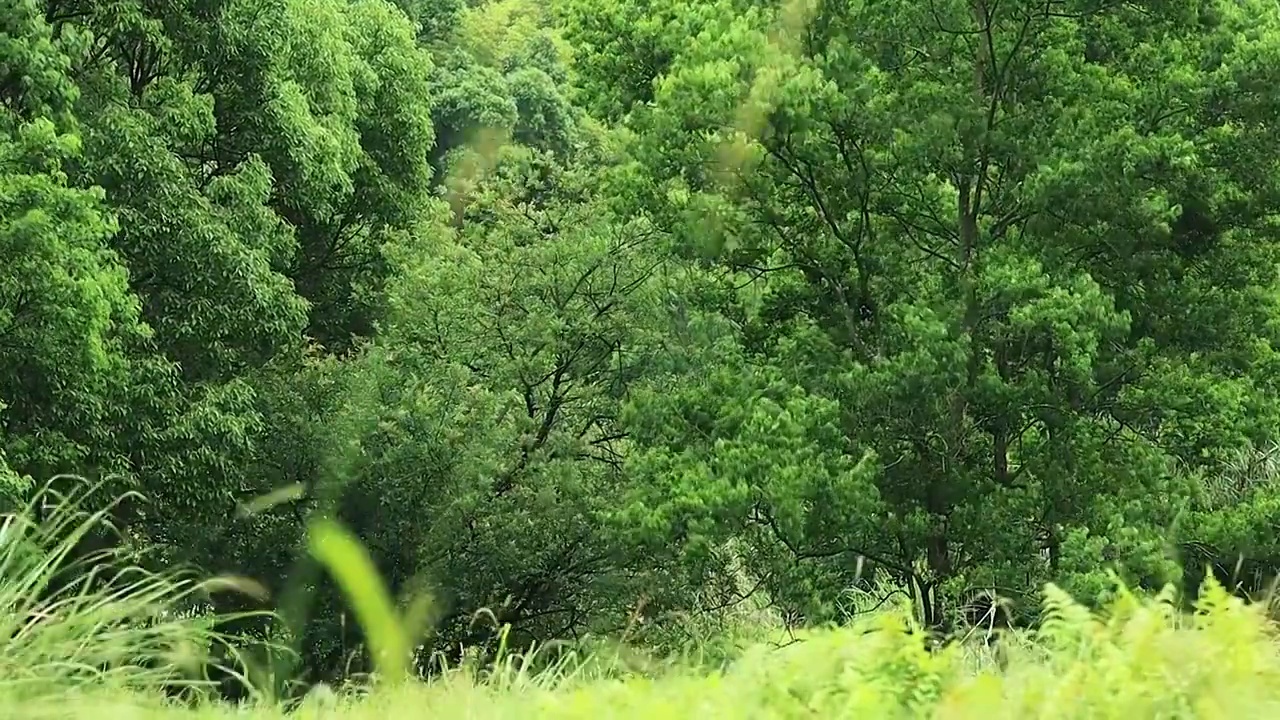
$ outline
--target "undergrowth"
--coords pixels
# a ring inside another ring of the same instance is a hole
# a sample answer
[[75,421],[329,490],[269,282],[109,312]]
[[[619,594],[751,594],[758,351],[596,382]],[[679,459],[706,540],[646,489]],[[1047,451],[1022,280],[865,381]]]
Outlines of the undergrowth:
[[[713,651],[661,662],[620,642],[607,642],[546,656],[506,653],[486,668],[463,664],[428,682],[408,681],[407,656],[414,618],[398,614],[352,537],[334,524],[317,525],[309,548],[331,571],[368,628],[379,670],[371,685],[348,693],[317,689],[294,709],[262,698],[241,707],[208,702],[192,707],[167,698],[222,639],[211,630],[211,620],[182,610],[193,606],[203,586],[185,575],[145,572],[119,546],[80,558],[75,551],[87,535],[108,523],[110,509],[91,512],[82,507],[84,497],[61,498],[44,518],[34,506],[5,517],[0,528],[0,633],[0,714],[5,717],[212,720],[219,718],[528,718],[1050,718],[1199,718],[1280,717],[1280,655],[1274,626],[1259,605],[1249,605],[1209,578],[1193,614],[1180,611],[1171,592],[1148,598],[1122,589],[1106,611],[1093,613],[1053,586],[1046,587],[1042,624],[1035,632],[1005,633],[994,648],[986,642],[958,641],[930,651],[905,608],[888,606],[842,627],[795,632],[776,627],[725,629],[735,640],[705,636]],[[57,582],[69,568],[73,583]]]

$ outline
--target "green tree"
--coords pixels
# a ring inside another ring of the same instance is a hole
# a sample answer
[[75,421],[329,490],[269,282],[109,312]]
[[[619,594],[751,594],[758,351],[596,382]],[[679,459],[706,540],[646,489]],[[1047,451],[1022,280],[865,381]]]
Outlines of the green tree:
[[656,569],[605,522],[627,479],[621,471],[627,440],[618,420],[623,396],[659,350],[661,259],[647,252],[648,231],[612,214],[593,197],[591,162],[565,168],[545,153],[512,144],[501,150],[493,171],[480,181],[456,233],[430,237],[396,255],[397,281],[389,288],[390,313],[376,340],[346,371],[344,407],[333,414],[332,437],[356,439],[333,482],[339,483],[341,516],[362,536],[397,592],[426,585],[443,607],[435,649],[483,641],[492,630],[484,623],[472,628],[472,614],[486,607],[514,627],[517,644],[618,629],[637,602]]
[[130,371],[126,348],[150,333],[140,321],[137,299],[129,293],[128,272],[107,243],[117,225],[98,188],[80,189],[69,182],[68,171],[83,159],[80,129],[72,110],[79,92],[69,72],[73,57],[88,48],[90,37],[74,34],[58,37],[44,19],[43,9],[32,2],[13,0],[0,7],[0,166],[0,362],[5,371],[0,390],[4,414],[0,453],[5,463],[0,474],[0,491],[9,502],[26,490],[32,476],[42,481],[57,473],[120,470],[119,457],[112,453],[112,431],[125,421],[123,407]]
[[[459,195],[491,164],[498,147],[510,140],[531,148],[548,150],[566,158],[570,154],[582,112],[572,104],[563,87],[569,80],[568,66],[569,52],[541,9],[522,0],[505,0],[468,9],[460,15],[456,43],[442,54],[434,80],[435,105],[433,113],[438,140],[433,157],[452,196]],[[465,147],[479,154],[454,152]]]
[[[724,3],[689,4],[675,25],[699,29],[654,77],[652,101],[638,93],[625,108],[638,135],[637,159],[648,172],[636,178],[630,192],[682,246],[711,253],[725,272],[752,286],[718,309],[741,323],[742,351],[810,396],[837,404],[842,442],[818,441],[815,429],[785,429],[784,434],[856,457],[872,452],[878,510],[858,482],[844,484],[845,506],[874,513],[876,533],[853,517],[853,533],[828,524],[778,539],[812,562],[839,563],[828,598],[854,578],[853,555],[877,560],[914,591],[928,623],[945,623],[947,602],[972,587],[1028,589],[1055,575],[1093,593],[1105,564],[1118,563],[1137,581],[1160,584],[1175,575],[1164,532],[1194,487],[1175,463],[1191,468],[1276,432],[1274,360],[1277,245],[1269,238],[1275,195],[1268,62],[1280,41],[1275,10],[1229,3],[1167,4],[1149,8],[1079,3],[1057,6],[960,0],[951,3],[797,4],[732,13]],[[702,446],[705,477],[745,483],[751,503],[725,493],[736,512],[707,527],[723,532],[782,502],[771,491],[782,468],[763,479],[755,452],[726,463],[714,443]],[[629,18],[614,46],[649,47],[648,34],[671,10],[625,1],[605,15]],[[587,65],[596,87],[637,85],[610,68],[653,66],[653,53]],[[696,432],[669,432],[649,453],[685,456],[702,442]],[[815,488],[832,487],[832,475],[799,458],[779,462]],[[779,398],[740,392],[739,414],[778,413]],[[706,519],[720,512],[704,491],[696,506]],[[652,494],[670,492],[664,473],[654,473]],[[668,414],[696,427],[674,400]]]
[[[112,441],[152,502],[143,518],[150,538],[201,564],[223,556],[218,547],[238,503],[287,479],[260,476],[258,465],[283,418],[264,416],[260,393],[280,393],[279,367],[289,358],[299,368],[307,336],[339,353],[373,330],[387,268],[381,250],[415,230],[430,192],[428,155],[433,143],[427,83],[431,65],[404,13],[380,1],[263,3],[244,0],[202,7],[123,1],[102,3],[55,2],[47,9],[53,37],[85,37],[84,46],[70,55],[77,88],[75,105],[86,147],[73,169],[80,184],[101,187],[119,222],[109,240],[129,268],[129,282],[155,335],[131,342],[132,376],[120,405],[129,409]],[[276,367],[269,388],[258,387],[268,366]]]

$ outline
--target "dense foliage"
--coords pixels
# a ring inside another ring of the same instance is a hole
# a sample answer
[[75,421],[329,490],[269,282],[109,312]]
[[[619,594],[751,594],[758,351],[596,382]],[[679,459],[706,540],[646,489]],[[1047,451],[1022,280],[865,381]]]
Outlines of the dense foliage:
[[851,588],[901,587],[928,628],[953,629],[975,597],[1008,596],[1027,621],[1050,580],[1089,603],[1107,601],[1112,568],[1132,587],[1196,586],[1207,566],[1257,592],[1280,570],[1280,486],[1273,454],[1280,430],[1280,10],[1258,0],[840,2],[424,0],[0,0],[0,489],[11,506],[60,473],[101,480],[104,493],[139,491],[140,500],[111,506],[119,534],[156,565],[250,578],[261,593],[215,593],[208,608],[280,610],[279,622],[243,621],[234,631],[296,642],[303,662],[289,674],[332,679],[362,668],[361,639],[330,579],[305,552],[309,518],[334,517],[356,533],[398,597],[432,599],[419,644],[422,657],[488,642],[505,623],[516,645],[641,629],[649,643],[676,643],[689,618],[712,618],[750,597],[799,622],[847,621]]

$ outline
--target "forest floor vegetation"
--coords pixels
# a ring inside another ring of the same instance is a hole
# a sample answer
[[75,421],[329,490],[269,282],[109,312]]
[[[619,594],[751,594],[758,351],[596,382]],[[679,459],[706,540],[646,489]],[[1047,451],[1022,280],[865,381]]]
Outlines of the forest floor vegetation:
[[[591,653],[564,653],[553,661],[508,652],[486,668],[466,662],[425,681],[389,681],[387,660],[365,686],[335,692],[321,684],[296,703],[274,702],[267,692],[244,704],[171,698],[176,668],[201,656],[190,649],[219,643],[207,616],[173,611],[196,594],[199,586],[172,574],[152,574],[130,565],[119,548],[80,558],[72,553],[111,511],[88,512],[75,500],[58,504],[37,524],[21,513],[6,516],[0,541],[0,624],[10,641],[0,645],[0,717],[140,720],[441,718],[979,718],[1199,718],[1280,717],[1280,642],[1266,603],[1250,603],[1232,594],[1210,575],[1189,613],[1171,589],[1157,595],[1129,592],[1121,582],[1108,606],[1092,611],[1052,584],[1045,587],[1039,625],[1034,631],[973,632],[930,650],[907,604],[883,606],[843,626],[794,630],[760,619],[727,623],[678,660],[660,661],[642,649],[601,642]],[[312,550],[336,575],[373,645],[401,649],[403,625],[353,539],[337,525],[316,526]],[[74,582],[59,582],[69,569]]]
[[1280,657],[1271,627],[1259,612],[1211,586],[1197,615],[1178,614],[1166,601],[1123,596],[1106,615],[1091,614],[1061,596],[1051,601],[1050,620],[1036,638],[1014,638],[997,654],[964,642],[930,654],[895,613],[886,613],[856,626],[815,632],[784,648],[765,641],[722,670],[669,667],[656,676],[606,673],[556,677],[518,672],[498,673],[480,682],[461,670],[428,683],[411,683],[348,696],[314,693],[289,712],[281,705],[179,707],[132,693],[109,691],[110,683],[25,698],[19,688],[0,685],[0,707],[6,717],[129,720],[211,720],[225,718],[329,718],[358,720],[380,718],[899,718],[1168,718],[1275,717],[1280,707]]
[[[103,515],[61,510],[50,524],[22,524],[11,515],[0,555],[0,598],[9,610],[3,621],[11,641],[0,647],[0,717],[123,720],[319,719],[356,720],[395,718],[907,718],[1227,718],[1280,716],[1280,651],[1275,626],[1261,604],[1246,603],[1210,577],[1192,613],[1180,608],[1172,591],[1149,597],[1120,588],[1107,608],[1092,612],[1055,586],[1046,586],[1039,629],[992,634],[976,631],[936,649],[928,650],[907,606],[882,608],[842,627],[794,630],[761,622],[730,626],[681,660],[657,662],[640,650],[605,644],[596,653],[540,665],[513,653],[484,670],[464,663],[428,681],[379,682],[348,692],[317,686],[298,703],[278,703],[263,697],[249,703],[193,702],[164,698],[163,688],[173,680],[164,663],[182,663],[181,648],[217,641],[205,618],[167,614],[191,589],[167,575],[127,574],[96,589],[84,584],[58,588],[40,601],[77,538]],[[357,588],[351,604],[377,609],[364,590]],[[360,564],[343,555],[348,567]]]

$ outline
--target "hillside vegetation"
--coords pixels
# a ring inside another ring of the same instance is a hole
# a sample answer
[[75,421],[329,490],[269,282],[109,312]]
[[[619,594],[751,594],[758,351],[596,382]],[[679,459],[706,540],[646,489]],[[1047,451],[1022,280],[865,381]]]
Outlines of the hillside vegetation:
[[[0,0],[0,512],[33,541],[4,540],[18,579],[0,578],[1,624],[44,649],[4,671],[64,694],[117,685],[128,696],[206,679],[221,700],[289,703],[313,686],[362,687],[371,676],[435,678],[435,684],[377,691],[386,701],[476,713],[777,714],[1035,712],[1185,716],[1268,711],[1274,660],[1266,612],[1280,554],[1280,6],[1259,0],[770,0]],[[619,646],[669,670],[660,678],[547,690],[459,684],[443,667],[489,671],[511,657],[540,656],[520,677],[558,676],[562,658]],[[740,659],[739,628],[811,636],[792,659]],[[1050,630],[1068,595],[1088,612],[1142,605],[1096,632],[1075,618],[1072,645]],[[860,639],[868,607],[915,628],[911,641]],[[959,659],[1001,651],[996,674],[978,676]],[[976,629],[1019,639],[975,645]],[[1253,603],[1228,611],[1224,593]]]

